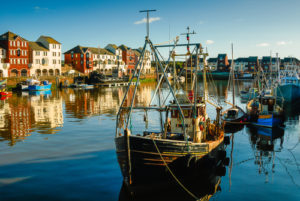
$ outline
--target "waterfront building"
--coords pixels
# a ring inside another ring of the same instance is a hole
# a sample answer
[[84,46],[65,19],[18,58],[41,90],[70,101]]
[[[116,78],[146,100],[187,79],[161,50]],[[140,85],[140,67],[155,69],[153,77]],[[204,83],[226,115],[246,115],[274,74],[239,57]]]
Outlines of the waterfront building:
[[134,70],[135,66],[135,59],[136,61],[135,55],[135,51],[132,49],[124,45],[120,45],[119,47],[122,51],[122,58],[127,68],[127,74],[132,74]]
[[219,71],[229,71],[230,69],[230,65],[229,63],[227,54],[218,54],[217,60],[218,58],[217,69]]
[[95,48],[91,47],[88,49],[90,49],[93,55],[93,60],[94,70],[96,70],[101,73],[108,75],[111,75],[115,73],[120,73],[119,76],[126,72],[125,68],[125,64],[122,60],[122,53],[120,49],[115,49],[115,51],[109,51],[108,49],[104,48]]
[[235,58],[234,65],[234,70],[237,72],[243,72],[247,69],[248,65],[248,58],[237,58],[236,60]]
[[252,73],[257,71],[258,70],[259,62],[258,57],[256,56],[252,56],[248,57],[248,63],[247,68],[248,66],[247,71]]
[[37,76],[47,76],[60,75],[61,71],[61,43],[60,43],[51,37],[47,36],[40,36],[36,42],[29,42],[29,58],[30,75],[32,76],[36,75]]
[[[151,70],[151,66],[150,51],[146,50],[145,49],[145,53],[143,61],[143,70],[142,74],[150,74]],[[142,48],[137,48],[139,49],[133,49],[133,50],[135,54],[135,64],[137,64],[142,52]],[[139,70],[141,66],[139,66],[138,69]]]
[[89,73],[93,71],[93,61],[92,54],[91,50],[87,47],[83,47],[79,45],[71,49],[64,53],[65,60],[65,64],[70,65],[76,70],[82,73],[86,73],[85,74]]
[[4,49],[6,54],[4,59],[2,63],[4,63],[7,68],[8,73],[8,77],[29,76],[30,74],[30,70],[28,65],[29,63],[29,48],[28,41],[25,39],[9,31],[0,36],[0,46]]
[[0,46],[0,78],[7,77],[8,77],[8,69],[10,64],[9,63],[5,63],[6,56],[6,52],[5,48],[4,48]]
[[300,62],[297,58],[291,57],[285,57],[282,62],[283,62],[283,69],[288,70],[295,70],[295,67],[299,72]]
[[218,59],[216,58],[209,58],[207,61],[208,65],[210,70],[214,71],[217,70],[218,63]]

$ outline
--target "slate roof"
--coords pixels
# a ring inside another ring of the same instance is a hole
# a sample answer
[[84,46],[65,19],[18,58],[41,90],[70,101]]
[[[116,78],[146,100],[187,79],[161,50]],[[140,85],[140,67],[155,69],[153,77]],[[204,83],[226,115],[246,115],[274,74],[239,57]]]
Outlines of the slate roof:
[[51,37],[49,36],[42,36],[39,38],[41,38],[45,39],[48,43],[53,44],[62,44],[60,43]]
[[73,52],[74,53],[78,53],[83,54],[87,52],[88,50],[92,52],[91,53],[95,54],[99,54],[99,50],[100,52],[100,54],[114,55],[114,54],[107,50],[102,48],[88,47],[84,47],[79,45],[71,49],[64,53],[64,54],[68,54]]
[[258,57],[256,56],[250,56],[249,58],[248,56],[248,61],[251,62],[257,62],[258,61]]
[[27,40],[12,32],[9,31],[1,35],[0,36],[0,40],[14,40],[18,37],[19,37],[24,40],[27,41]]
[[242,57],[235,59],[235,62],[248,62],[248,58],[245,58]]
[[129,48],[123,44],[119,46],[120,49],[124,51],[124,50],[128,50]]
[[35,42],[29,41],[29,46],[32,50],[43,51],[49,51],[47,48],[42,45],[43,44],[39,42]]

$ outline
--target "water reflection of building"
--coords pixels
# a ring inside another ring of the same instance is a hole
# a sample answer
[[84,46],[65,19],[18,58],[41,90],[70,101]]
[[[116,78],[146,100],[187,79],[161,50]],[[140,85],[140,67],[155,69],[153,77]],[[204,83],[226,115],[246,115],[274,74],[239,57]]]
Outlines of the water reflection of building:
[[9,141],[12,146],[19,140],[24,140],[28,136],[35,130],[40,133],[51,134],[55,132],[56,127],[62,126],[63,122],[62,102],[62,98],[51,97],[45,98],[45,96],[18,96],[14,94],[14,95],[5,101],[2,101],[0,105],[0,140]]
[[40,132],[48,134],[55,133],[55,128],[60,127],[63,125],[63,116],[62,103],[62,99],[61,97],[57,98],[53,98],[45,96],[31,96],[31,105],[33,113],[34,125],[35,129],[39,132]]
[[32,121],[32,115],[30,103],[27,99],[27,98],[18,97],[16,96],[12,96],[12,97],[8,99],[1,104],[1,125],[0,123],[1,129],[0,136],[5,140],[11,141],[10,142],[10,144],[13,145],[15,144],[17,140],[22,140],[27,136],[29,135],[29,130],[31,129]]
[[[116,88],[101,88],[90,90],[68,90],[62,93],[65,101],[67,114],[71,114],[78,118],[83,118],[89,116],[104,114],[110,114],[114,115],[116,114],[121,103],[125,92],[126,88],[122,87]],[[144,105],[150,102],[151,96],[151,92],[153,89],[153,85],[144,85],[139,88],[136,95],[134,105]],[[124,106],[129,106],[132,95],[133,97],[134,88],[135,87],[131,87],[129,93],[131,96],[129,96],[128,100],[125,100]]]

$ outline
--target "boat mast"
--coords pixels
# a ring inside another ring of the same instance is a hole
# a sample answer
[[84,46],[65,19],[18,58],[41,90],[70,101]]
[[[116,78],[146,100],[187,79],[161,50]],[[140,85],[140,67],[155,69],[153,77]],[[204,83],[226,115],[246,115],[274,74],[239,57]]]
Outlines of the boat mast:
[[233,82],[232,87],[233,104],[233,107],[235,107],[235,80],[234,71],[234,67],[233,63],[234,65],[233,52],[233,43],[231,44],[232,54],[232,60],[231,64],[232,78]]
[[279,62],[278,53],[276,53],[277,60],[277,64],[278,76],[278,83],[280,83],[280,67]]

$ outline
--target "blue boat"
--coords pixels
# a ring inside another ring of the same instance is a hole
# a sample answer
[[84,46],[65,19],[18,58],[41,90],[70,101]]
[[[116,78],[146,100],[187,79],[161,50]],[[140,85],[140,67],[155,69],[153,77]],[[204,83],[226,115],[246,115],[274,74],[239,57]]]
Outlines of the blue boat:
[[283,109],[279,106],[276,103],[276,98],[270,95],[266,95],[252,100],[248,102],[247,106],[247,110],[248,118],[251,124],[255,126],[268,127],[268,128],[277,127],[281,126],[283,123],[283,118],[284,120],[283,113]]
[[29,91],[42,91],[51,90],[52,83],[50,83],[47,81],[43,81],[43,84],[41,85],[36,84],[34,85],[29,85],[28,88]]
[[293,76],[286,76],[281,79],[281,83],[280,84],[277,88],[276,90],[277,92],[277,96],[282,99],[286,102],[292,102],[300,99],[300,81],[299,77]]

